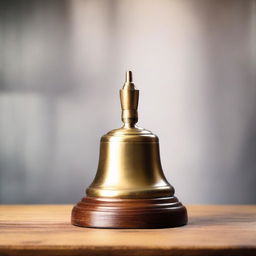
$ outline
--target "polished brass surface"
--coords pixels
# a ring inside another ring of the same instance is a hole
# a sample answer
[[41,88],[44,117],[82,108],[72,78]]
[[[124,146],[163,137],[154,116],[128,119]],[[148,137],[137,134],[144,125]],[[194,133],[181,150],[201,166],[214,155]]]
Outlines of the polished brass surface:
[[124,85],[120,92],[120,96],[122,111],[122,120],[124,124],[122,128],[112,130],[101,138],[99,165],[95,179],[86,192],[88,196],[93,197],[135,198],[152,198],[168,196],[173,196],[174,192],[173,188],[168,182],[165,177],[161,166],[159,150],[159,144],[158,137],[149,131],[137,126],[138,116],[137,109],[138,105],[139,93],[132,80],[132,71],[126,72],[126,80]]

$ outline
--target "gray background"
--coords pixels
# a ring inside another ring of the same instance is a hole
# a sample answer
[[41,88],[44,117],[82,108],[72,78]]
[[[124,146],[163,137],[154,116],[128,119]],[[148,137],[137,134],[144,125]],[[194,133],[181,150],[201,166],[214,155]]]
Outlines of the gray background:
[[74,203],[80,199],[93,178],[97,167],[100,136],[108,131],[121,125],[118,90],[123,84],[125,70],[133,70],[136,84],[141,93],[139,109],[140,118],[139,124],[159,135],[162,163],[166,176],[176,189],[178,197],[185,203],[222,204],[256,203],[256,114],[256,81],[255,77],[256,59],[256,1],[251,0],[221,0],[155,1],[146,0],[104,1],[54,0],[12,1],[0,1],[0,203]]

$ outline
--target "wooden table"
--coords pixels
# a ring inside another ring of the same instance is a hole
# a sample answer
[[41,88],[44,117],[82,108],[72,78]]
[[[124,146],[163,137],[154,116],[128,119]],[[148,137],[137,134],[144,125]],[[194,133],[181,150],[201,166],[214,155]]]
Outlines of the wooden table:
[[177,228],[142,230],[128,230],[94,229],[75,227],[70,224],[70,215],[72,206],[68,205],[39,205],[31,206],[20,205],[14,206],[0,206],[0,255],[79,255],[87,255],[91,256],[102,255],[115,255],[119,256],[134,255],[138,256],[149,255],[153,256],[176,255],[219,255],[217,256],[226,255],[256,255],[256,206],[188,206],[189,222],[187,226]]

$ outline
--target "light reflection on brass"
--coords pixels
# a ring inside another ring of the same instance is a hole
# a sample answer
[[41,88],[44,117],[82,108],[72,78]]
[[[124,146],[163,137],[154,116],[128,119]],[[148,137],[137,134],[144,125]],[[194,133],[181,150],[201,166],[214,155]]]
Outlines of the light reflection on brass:
[[149,198],[171,196],[174,194],[174,189],[168,182],[165,177],[161,165],[160,158],[158,137],[149,131],[137,126],[138,116],[137,110],[139,95],[139,90],[136,89],[132,80],[132,71],[126,72],[126,80],[124,86],[120,91],[120,95],[122,111],[122,120],[124,124],[122,128],[112,130],[101,138],[99,165],[96,176],[93,182],[87,190],[87,195],[93,197],[135,198]]

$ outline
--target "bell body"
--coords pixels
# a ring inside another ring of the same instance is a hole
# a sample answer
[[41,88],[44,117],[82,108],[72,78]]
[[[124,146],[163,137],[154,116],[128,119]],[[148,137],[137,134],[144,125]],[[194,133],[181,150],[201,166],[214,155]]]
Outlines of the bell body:
[[93,182],[86,191],[86,196],[72,209],[72,224],[84,227],[113,228],[157,228],[181,226],[187,224],[187,213],[186,209],[178,200],[174,195],[174,189],[168,182],[165,177],[161,166],[158,137],[149,131],[135,125],[138,119],[137,109],[139,93],[132,82],[131,72],[129,71],[126,76],[126,81],[123,88],[120,92],[122,111],[122,120],[125,125],[121,128],[113,130],[101,137],[99,162],[97,172]]
[[122,198],[150,198],[168,196],[173,196],[175,190],[167,181],[162,170],[160,159],[158,138],[150,132],[141,128],[135,127],[127,129],[123,128],[115,130],[102,137],[100,148],[100,154],[98,170],[95,178],[92,184],[87,190],[87,195],[93,197]]

